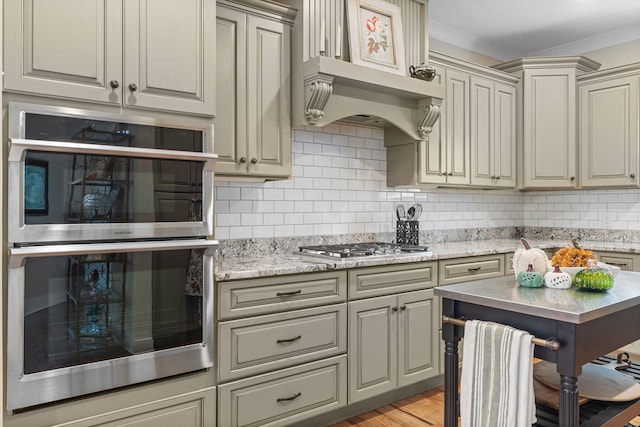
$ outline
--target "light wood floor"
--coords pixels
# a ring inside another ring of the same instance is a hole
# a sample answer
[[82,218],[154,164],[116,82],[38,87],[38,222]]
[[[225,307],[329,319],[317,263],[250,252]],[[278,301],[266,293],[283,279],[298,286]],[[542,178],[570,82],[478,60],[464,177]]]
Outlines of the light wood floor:
[[[333,425],[333,427],[444,427],[444,389],[442,386],[408,398],[357,416]],[[631,424],[635,426],[640,426],[640,416],[632,420]]]
[[363,427],[416,427],[431,426],[444,427],[444,388],[441,386],[423,393],[419,394],[363,414],[354,417],[333,425],[332,427],[350,427],[354,426]]

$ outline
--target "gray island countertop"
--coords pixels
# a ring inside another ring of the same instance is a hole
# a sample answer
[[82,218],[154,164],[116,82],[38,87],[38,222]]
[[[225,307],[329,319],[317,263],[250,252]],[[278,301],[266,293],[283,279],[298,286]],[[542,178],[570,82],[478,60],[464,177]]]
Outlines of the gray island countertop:
[[569,289],[531,288],[519,287],[513,276],[486,279],[439,287],[435,288],[435,295],[446,298],[469,303],[511,311],[577,324],[581,324],[600,317],[640,304],[640,273],[621,271],[615,279],[613,288],[606,292],[593,292],[581,291],[574,287]]

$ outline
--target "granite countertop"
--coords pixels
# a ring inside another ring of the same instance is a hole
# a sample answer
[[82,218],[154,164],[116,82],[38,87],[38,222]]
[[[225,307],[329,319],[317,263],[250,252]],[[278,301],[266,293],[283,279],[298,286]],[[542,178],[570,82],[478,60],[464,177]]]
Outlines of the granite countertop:
[[519,287],[512,276],[480,280],[464,283],[449,285],[436,288],[434,293],[438,296],[464,302],[510,311],[533,315],[549,319],[579,324],[640,304],[640,273],[623,271],[616,276],[614,287],[605,293],[581,291],[574,287],[569,289],[533,288]]
[[[324,271],[370,266],[415,262],[514,252],[517,248],[522,248],[522,244],[519,239],[488,239],[486,240],[464,241],[441,243],[435,243],[427,245],[433,255],[426,255],[422,253],[409,253],[396,256],[392,255],[378,256],[339,260],[328,259],[320,257],[300,254],[293,250],[283,253],[275,253],[264,252],[222,257],[216,257],[215,266],[215,281],[222,281]],[[632,243],[593,241],[580,242],[584,249],[630,253],[640,253],[640,243]],[[563,247],[567,243],[554,240],[547,240],[527,239],[531,246],[544,249],[549,248]]]

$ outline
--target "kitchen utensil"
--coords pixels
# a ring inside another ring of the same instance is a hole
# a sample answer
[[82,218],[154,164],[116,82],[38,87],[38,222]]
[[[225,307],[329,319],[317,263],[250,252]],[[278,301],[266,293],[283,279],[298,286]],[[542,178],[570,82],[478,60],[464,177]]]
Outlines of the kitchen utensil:
[[418,221],[423,209],[421,204],[417,204],[413,205],[414,210],[413,219],[414,221]]
[[398,205],[396,208],[396,214],[399,221],[406,221],[407,219],[407,217],[404,205]]
[[415,213],[415,208],[416,207],[412,206],[407,210],[407,220],[412,221],[414,217]]

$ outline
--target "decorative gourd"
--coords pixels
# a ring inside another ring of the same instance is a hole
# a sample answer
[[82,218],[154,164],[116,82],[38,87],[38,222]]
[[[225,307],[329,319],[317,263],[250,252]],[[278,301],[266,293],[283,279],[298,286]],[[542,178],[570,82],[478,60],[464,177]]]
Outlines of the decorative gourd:
[[551,260],[552,265],[557,265],[561,267],[587,267],[589,259],[597,260],[596,255],[591,251],[582,249],[575,238],[571,240],[574,247],[566,247],[559,250],[555,253]]
[[525,287],[535,288],[543,286],[544,281],[543,275],[539,272],[535,271],[532,264],[529,264],[526,271],[522,271],[518,274],[517,279],[518,286]]
[[574,279],[574,283],[577,288],[582,290],[596,292],[605,292],[612,288],[614,283],[614,276],[606,270],[602,268],[597,267],[595,261],[590,260],[589,267],[578,272]]
[[521,240],[525,248],[520,248],[515,251],[513,259],[513,268],[516,279],[520,272],[526,271],[530,263],[533,267],[534,271],[544,274],[548,271],[548,258],[546,254],[542,249],[536,248],[531,248],[528,242],[523,237]]
[[571,287],[572,283],[572,278],[570,274],[565,272],[561,271],[559,266],[557,264],[552,271],[547,272],[544,276],[545,285],[550,288],[559,289],[567,289]]

